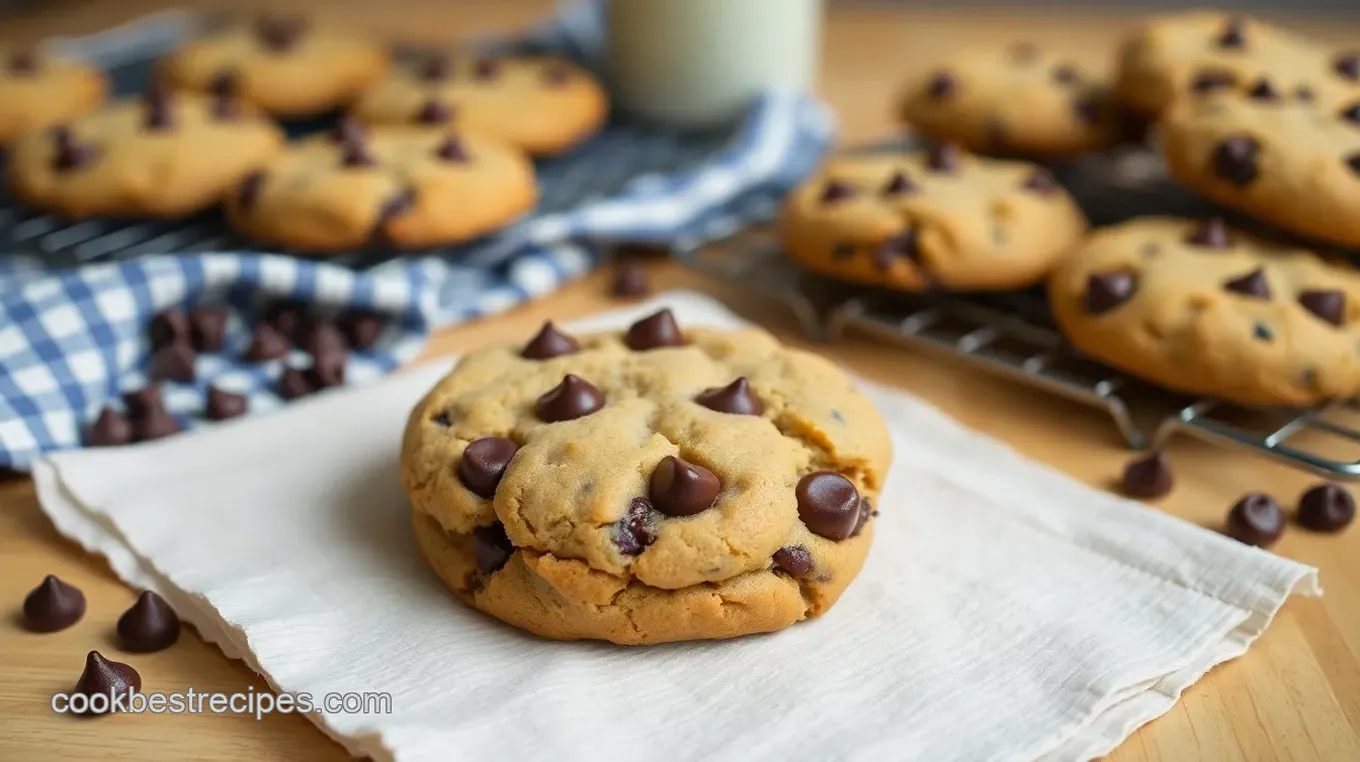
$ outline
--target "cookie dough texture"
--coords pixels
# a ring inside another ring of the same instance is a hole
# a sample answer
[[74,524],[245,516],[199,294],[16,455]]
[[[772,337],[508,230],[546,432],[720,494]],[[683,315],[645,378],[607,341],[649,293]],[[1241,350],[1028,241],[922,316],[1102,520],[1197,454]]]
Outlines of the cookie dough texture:
[[108,90],[107,78],[101,71],[85,64],[56,59],[38,51],[10,47],[0,44],[0,146],[8,145],[22,135],[68,121],[94,110],[103,102]]
[[[413,504],[415,532],[425,557],[460,600],[511,624],[554,639],[600,639],[627,644],[722,638],[777,630],[828,610],[859,571],[869,548],[875,521],[869,519],[855,535],[836,542],[813,533],[802,523],[794,491],[804,475],[825,470],[845,475],[858,489],[864,503],[877,497],[890,463],[891,446],[884,422],[843,373],[822,358],[784,347],[759,329],[729,332],[687,327],[684,346],[633,351],[618,333],[581,336],[579,351],[545,360],[524,359],[520,346],[493,348],[469,355],[421,401],[410,416],[403,443],[402,480]],[[654,541],[634,556],[621,550],[619,530],[635,498],[647,497],[652,471],[668,455],[711,469],[723,485],[712,507],[688,517],[662,516]],[[492,436],[509,438],[520,445],[490,500],[477,496],[459,478],[459,464],[470,441]],[[603,408],[573,420],[546,424],[535,415],[535,401],[571,373],[590,382],[604,395]],[[744,376],[765,407],[760,415],[726,414],[695,403],[696,395]],[[500,524],[515,547],[504,567],[487,575],[478,572],[473,531]],[[771,556],[789,545],[807,550],[813,568],[800,579],[776,568]]]
[[565,60],[548,57],[479,58],[455,53],[430,57],[394,68],[388,77],[363,94],[352,108],[352,114],[363,122],[373,124],[405,124],[444,120],[460,129],[499,138],[536,156],[558,155],[594,135],[604,125],[608,112],[608,99],[602,86],[585,70]]
[[1049,284],[1050,303],[1057,322],[1076,347],[1095,359],[1174,390],[1250,404],[1304,405],[1355,394],[1360,388],[1360,277],[1350,268],[1327,262],[1312,253],[1259,239],[1214,223],[1168,218],[1144,218],[1096,231],[1054,274]]
[[784,251],[809,270],[841,280],[904,291],[989,291],[1018,289],[1041,281],[1086,229],[1086,221],[1073,199],[1041,168],[1024,162],[993,160],[945,148],[927,152],[889,156],[849,156],[832,159],[822,170],[788,197],[777,226]]

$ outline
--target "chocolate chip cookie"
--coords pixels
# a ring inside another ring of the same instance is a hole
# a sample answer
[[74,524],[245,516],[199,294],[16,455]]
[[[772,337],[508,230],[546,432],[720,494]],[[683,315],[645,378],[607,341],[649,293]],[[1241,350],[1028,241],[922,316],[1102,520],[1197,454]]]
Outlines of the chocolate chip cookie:
[[1108,84],[1061,52],[1019,43],[1008,48],[968,50],[956,53],[908,82],[900,106],[901,117],[919,132],[936,140],[954,140],[973,151],[997,155],[1063,158],[1113,145],[1122,138],[1124,122]]
[[312,116],[340,108],[383,76],[391,63],[383,45],[340,28],[330,27],[299,16],[264,16],[228,25],[187,43],[158,63],[158,74],[173,86],[202,92],[232,93],[272,114],[286,119]]
[[1360,85],[1360,51],[1336,51],[1275,26],[1254,19],[1217,12],[1195,11],[1155,17],[1130,35],[1120,47],[1116,90],[1125,105],[1149,115],[1158,115],[1176,100],[1222,90],[1247,91],[1264,77],[1269,78],[1282,98],[1304,100],[1321,99],[1334,100]]
[[549,324],[527,342],[472,353],[419,403],[409,418],[403,444],[402,480],[412,502],[416,535],[425,557],[460,600],[515,626],[555,639],[599,639],[628,644],[723,638],[776,630],[828,611],[856,575],[868,551],[877,513],[874,506],[891,460],[891,442],[879,414],[839,369],[819,357],[785,347],[760,329],[729,332],[678,325],[669,311],[660,311],[619,332],[571,337]]
[[465,241],[498,229],[533,208],[538,196],[531,162],[520,150],[484,137],[461,134],[448,129],[393,127],[365,130],[352,120],[344,120],[333,133],[310,137],[291,147],[266,166],[245,178],[225,202],[229,222],[253,239],[293,250],[317,253],[351,251],[370,243],[401,248],[418,248]]
[[154,88],[143,97],[116,100],[97,112],[22,138],[14,145],[8,174],[10,187],[18,198],[34,206],[70,217],[180,217],[213,205],[245,176],[282,149],[284,140],[281,130],[255,109],[228,96],[209,96]]
[[107,79],[101,71],[88,65],[54,59],[41,51],[0,45],[0,146],[8,145],[22,135],[73,119],[95,109],[103,102],[108,88]]
[[849,156],[832,159],[821,171],[787,198],[778,223],[780,241],[790,256],[812,271],[842,280],[906,291],[990,291],[1019,289],[1040,281],[1085,230],[1086,222],[1074,201],[1045,169],[1024,162],[995,160],[969,154],[948,143],[924,152],[902,155]]
[[1229,228],[1218,220],[1195,221],[1171,218],[1144,218],[1094,232],[1056,271],[1049,282],[1050,303],[1057,322],[1076,347],[1092,357],[1176,391],[1262,405],[1302,405],[1354,395],[1360,388],[1360,274],[1345,266],[1330,263],[1312,253],[1260,239]]
[[599,131],[608,114],[608,101],[604,89],[588,72],[563,59],[547,57],[477,57],[470,55],[435,53],[392,70],[389,76],[360,97],[350,113],[367,124],[452,124],[464,130],[499,138],[538,157],[560,154]]

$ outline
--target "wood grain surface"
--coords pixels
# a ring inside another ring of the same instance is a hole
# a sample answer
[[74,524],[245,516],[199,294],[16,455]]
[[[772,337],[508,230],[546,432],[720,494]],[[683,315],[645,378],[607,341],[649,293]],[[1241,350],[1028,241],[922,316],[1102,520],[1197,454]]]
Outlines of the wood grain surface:
[[[111,625],[134,597],[102,563],[60,538],[40,512],[27,479],[0,482],[0,603],[8,611],[0,617],[0,759],[30,762],[95,759],[260,761],[343,760],[347,755],[300,716],[127,715],[83,722],[49,710],[50,695],[73,685],[89,649],[115,652]],[[1327,594],[1319,600],[1292,600],[1248,655],[1215,670],[1187,691],[1171,712],[1142,729],[1108,758],[1120,762],[1211,760],[1360,761],[1360,529],[1330,537],[1290,530],[1275,552],[1319,567]],[[1078,59],[1100,61],[1129,19],[1058,11],[938,11],[835,5],[827,24],[822,90],[841,115],[846,141],[882,136],[893,129],[888,105],[901,76],[960,44],[1027,41],[1067,45]],[[817,349],[871,378],[919,393],[963,421],[1086,483],[1107,487],[1129,457],[1106,419],[1096,413],[931,357],[854,338]],[[275,1],[270,3],[192,2],[192,7],[308,9],[348,19],[386,36],[413,41],[434,41],[517,28],[541,16],[551,3],[535,0]],[[1179,488],[1155,507],[1216,529],[1233,500],[1250,489],[1271,492],[1287,506],[1315,479],[1253,457],[1180,438],[1169,449]],[[502,317],[438,333],[427,357],[525,337],[545,318],[570,319],[615,305],[606,295],[608,272],[601,272]],[[268,686],[190,632],[170,651],[132,658],[149,690],[237,692]],[[52,3],[39,13],[0,24],[0,40],[16,40],[90,32],[167,6],[150,0]],[[54,635],[32,635],[19,628],[16,615],[24,594],[50,572],[84,589],[90,609],[78,626]],[[662,261],[649,266],[658,288],[694,288],[714,294],[794,343],[803,343],[792,320],[778,306],[759,304]],[[1354,33],[1354,25],[1312,22],[1304,28],[1335,40]]]

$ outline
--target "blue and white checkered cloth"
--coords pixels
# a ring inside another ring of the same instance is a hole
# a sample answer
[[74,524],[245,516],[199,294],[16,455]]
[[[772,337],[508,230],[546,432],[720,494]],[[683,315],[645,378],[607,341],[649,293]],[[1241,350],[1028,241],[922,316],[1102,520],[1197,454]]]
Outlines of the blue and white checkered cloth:
[[[174,305],[225,304],[230,310],[225,350],[198,357],[194,384],[163,383],[166,407],[187,428],[207,424],[200,419],[208,384],[249,396],[251,414],[283,404],[273,389],[285,363],[307,364],[303,354],[261,364],[240,362],[253,324],[267,303],[294,299],[322,311],[369,310],[390,318],[373,350],[351,353],[346,373],[348,385],[368,383],[418,355],[431,329],[496,313],[551,291],[592,268],[597,253],[571,241],[596,240],[663,241],[689,245],[724,236],[772,214],[779,197],[817,164],[829,148],[834,124],[824,107],[808,97],[773,95],[761,101],[721,148],[679,171],[637,177],[612,197],[589,199],[532,218],[454,258],[423,256],[395,260],[367,270],[256,252],[160,255],[62,270],[45,269],[33,259],[0,252],[0,466],[25,471],[41,453],[80,446],[85,429],[104,406],[120,407],[120,393],[144,386],[150,351],[146,328],[151,316]],[[566,49],[588,63],[599,61],[604,38],[600,5],[573,5],[529,38],[537,44]]]

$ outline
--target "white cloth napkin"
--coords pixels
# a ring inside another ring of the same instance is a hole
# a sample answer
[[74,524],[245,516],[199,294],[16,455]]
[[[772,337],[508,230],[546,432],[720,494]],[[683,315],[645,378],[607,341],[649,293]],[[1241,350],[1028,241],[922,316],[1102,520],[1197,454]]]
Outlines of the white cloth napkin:
[[[128,584],[158,590],[206,638],[262,674],[280,692],[391,694],[391,714],[311,714],[321,728],[353,752],[383,760],[849,760],[1084,760],[1107,753],[1141,725],[1170,709],[1179,694],[1213,666],[1244,653],[1290,593],[1320,594],[1315,570],[1229,540],[1151,509],[1090,489],[956,423],[925,403],[900,392],[867,388],[891,426],[897,452],[869,562],[837,606],[824,617],[769,636],[653,647],[548,642],[514,630],[457,604],[426,567],[413,542],[397,473],[398,446],[407,411],[449,366],[443,363],[402,373],[373,387],[321,395],[274,413],[139,447],[60,454],[40,463],[34,473],[42,506],[63,533],[107,558]],[[741,321],[704,296],[676,292],[663,297],[683,325],[741,326]],[[576,324],[575,330],[620,326],[657,306],[653,303]]]

